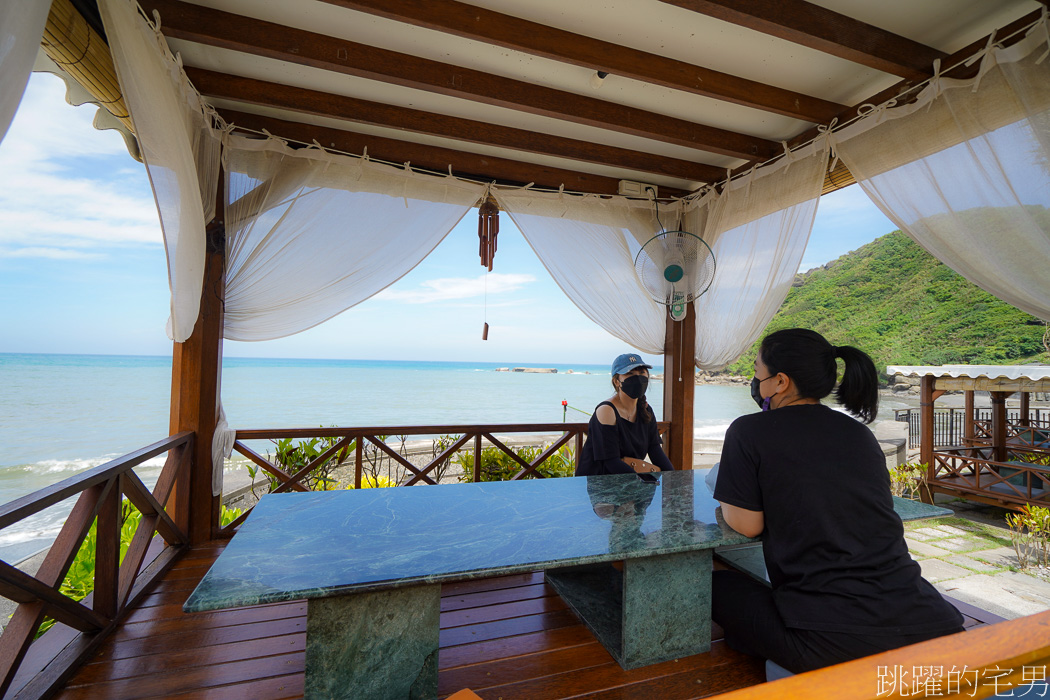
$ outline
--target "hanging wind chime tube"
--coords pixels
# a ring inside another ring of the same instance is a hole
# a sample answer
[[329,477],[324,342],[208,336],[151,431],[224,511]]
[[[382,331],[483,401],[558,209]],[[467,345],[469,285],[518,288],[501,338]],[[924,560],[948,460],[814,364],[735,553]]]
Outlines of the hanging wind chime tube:
[[[493,260],[497,247],[497,238],[499,230],[499,208],[490,194],[479,207],[479,220],[478,227],[480,264],[490,272],[493,268]],[[482,340],[487,340],[489,326],[486,319],[483,326]],[[485,310],[487,319],[487,277],[486,279]]]

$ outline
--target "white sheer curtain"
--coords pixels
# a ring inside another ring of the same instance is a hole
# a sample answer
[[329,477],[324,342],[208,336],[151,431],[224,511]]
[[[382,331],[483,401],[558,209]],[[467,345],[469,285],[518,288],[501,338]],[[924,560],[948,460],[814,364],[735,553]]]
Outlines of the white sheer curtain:
[[35,59],[39,49],[50,6],[51,0],[9,0],[0,3],[0,142],[4,138],[21,100]]
[[[634,268],[634,258],[639,248],[660,229],[652,202],[623,198],[538,192],[527,189],[511,190],[496,189],[493,193],[498,203],[509,215],[561,289],[585,315],[611,334],[643,352],[660,354],[664,347],[666,307],[654,302],[640,284]],[[678,208],[676,204],[662,204],[660,218],[674,227]]]
[[447,177],[430,176],[361,159],[335,155],[314,148],[294,150],[276,139],[256,140],[230,134],[225,140],[224,159],[227,177],[225,338],[233,340],[258,341],[288,336],[313,327],[372,296],[401,278],[429,254],[485,192],[484,186]]
[[1048,27],[1045,17],[1021,42],[1009,48],[989,50],[982,59],[978,78],[962,81],[936,78],[920,95],[916,103],[901,107],[883,106],[832,136],[836,151],[871,199],[891,220],[935,257],[984,290],[1031,314],[1050,321],[1050,109],[1050,62],[1047,58]]
[[822,137],[818,142],[731,182],[718,197],[709,197],[687,205],[687,217],[707,218],[704,238],[712,248],[717,266],[714,281],[709,291],[693,303],[696,314],[696,365],[703,369],[720,369],[740,356],[757,338],[779,308],[788,292],[804,253],[813,224],[828,162],[826,139]]
[[167,258],[171,296],[171,313],[167,328],[168,335],[178,343],[190,337],[198,316],[203,279],[205,249],[205,224],[213,217],[219,160],[219,141],[197,95],[189,85],[181,66],[168,52],[163,37],[151,27],[137,11],[137,4],[128,0],[100,0],[99,5],[121,89],[129,110],[158,208]]

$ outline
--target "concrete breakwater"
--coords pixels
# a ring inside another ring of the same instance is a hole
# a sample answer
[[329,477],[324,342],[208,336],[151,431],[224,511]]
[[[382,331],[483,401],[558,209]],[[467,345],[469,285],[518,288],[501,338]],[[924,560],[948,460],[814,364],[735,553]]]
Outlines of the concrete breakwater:
[[503,367],[495,369],[498,372],[508,372],[531,373],[556,374],[559,371],[555,368],[542,368],[520,367],[512,368]]

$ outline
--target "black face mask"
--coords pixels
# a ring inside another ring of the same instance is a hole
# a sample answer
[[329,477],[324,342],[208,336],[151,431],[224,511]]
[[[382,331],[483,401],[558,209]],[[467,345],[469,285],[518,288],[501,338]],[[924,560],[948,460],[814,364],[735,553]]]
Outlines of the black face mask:
[[[751,396],[758,406],[764,411],[769,410],[769,408],[771,397],[765,398],[762,397],[760,391],[760,387],[763,380],[759,380],[757,377],[753,377],[750,387]],[[767,377],[766,379],[773,378],[771,377]]]
[[648,378],[642,375],[632,375],[621,381],[621,388],[626,395],[633,399],[637,399],[645,394],[648,384]]

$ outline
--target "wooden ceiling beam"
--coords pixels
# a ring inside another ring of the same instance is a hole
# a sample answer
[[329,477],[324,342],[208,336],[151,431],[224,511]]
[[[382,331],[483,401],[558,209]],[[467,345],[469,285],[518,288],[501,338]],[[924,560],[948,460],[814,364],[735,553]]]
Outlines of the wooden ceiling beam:
[[186,72],[192,83],[202,94],[254,105],[276,107],[281,109],[481,144],[650,173],[705,183],[724,178],[725,170],[719,167],[596,143],[534,132],[500,125],[395,106],[195,68],[187,67]]
[[[304,143],[316,142],[324,147],[347,153],[361,154],[367,151],[370,158],[395,163],[410,162],[412,166],[443,173],[451,171],[456,176],[487,182],[518,186],[531,183],[546,189],[557,189],[564,184],[566,190],[608,195],[616,195],[619,179],[581,172],[387,138],[220,108],[219,113],[228,123],[254,131],[265,130],[276,136]],[[659,197],[680,197],[689,193],[684,190],[660,186]]]
[[843,105],[624,46],[559,29],[453,0],[322,0],[330,4],[395,20],[587,68],[812,122],[825,123],[843,109]]
[[921,80],[932,75],[934,60],[945,58],[947,54],[918,42],[803,0],[660,0],[665,3],[767,34],[894,75],[913,80]]
[[[914,100],[920,91],[923,81],[915,81],[906,79],[867,98],[845,110],[836,117],[838,124],[844,124],[856,118],[864,105],[879,105],[891,99],[896,99],[900,105]],[[988,37],[984,37],[942,59],[942,68],[946,70],[945,76],[956,79],[965,79],[974,77],[980,68],[978,63],[966,67],[964,62],[984,49],[988,42]],[[1022,39],[1024,35],[1016,33],[1038,20],[1041,15],[1041,10],[1035,10],[1001,28],[996,31],[996,37],[1012,37],[1004,42],[1007,47]],[[819,131],[816,126],[802,132],[788,141],[789,147],[794,148],[818,137]],[[736,170],[739,171],[750,167],[755,163],[748,163]],[[754,162],[761,162],[759,158]]]
[[369,46],[174,0],[142,0],[141,5],[148,13],[158,9],[162,18],[162,30],[166,36],[349,75],[375,80],[655,140],[746,160],[768,158],[782,151],[779,143],[614,103]]

